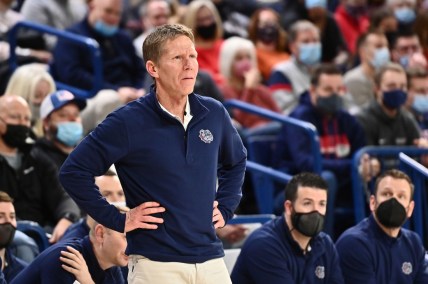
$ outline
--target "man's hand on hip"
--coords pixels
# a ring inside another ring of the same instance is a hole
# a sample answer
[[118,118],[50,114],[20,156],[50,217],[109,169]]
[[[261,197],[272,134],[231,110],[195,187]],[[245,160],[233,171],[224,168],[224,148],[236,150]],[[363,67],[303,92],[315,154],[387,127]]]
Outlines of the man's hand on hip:
[[126,214],[125,229],[125,233],[139,228],[144,229],[157,229],[158,225],[152,223],[156,223],[160,224],[165,221],[161,218],[150,216],[153,214],[164,212],[165,208],[160,206],[160,204],[156,202],[145,202],[127,212]]

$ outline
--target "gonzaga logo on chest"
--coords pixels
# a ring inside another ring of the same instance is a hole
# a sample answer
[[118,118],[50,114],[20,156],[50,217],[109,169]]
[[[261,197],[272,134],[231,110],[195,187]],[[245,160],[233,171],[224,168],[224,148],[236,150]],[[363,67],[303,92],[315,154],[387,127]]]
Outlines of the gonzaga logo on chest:
[[212,133],[208,130],[201,129],[199,132],[199,138],[205,143],[211,143],[213,141],[213,137]]
[[323,266],[317,266],[315,270],[315,274],[318,279],[324,279],[325,277],[325,267]]

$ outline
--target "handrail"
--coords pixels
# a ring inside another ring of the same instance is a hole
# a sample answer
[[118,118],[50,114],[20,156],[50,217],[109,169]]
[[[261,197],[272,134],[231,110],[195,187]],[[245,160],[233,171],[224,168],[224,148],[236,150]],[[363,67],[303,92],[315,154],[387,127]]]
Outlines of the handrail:
[[314,172],[320,174],[322,170],[321,156],[319,139],[316,127],[313,124],[293,118],[259,107],[255,105],[244,102],[238,100],[232,99],[233,100],[228,100],[223,103],[226,108],[236,108],[249,113],[253,114],[276,121],[280,122],[284,125],[292,125],[301,128],[310,136],[311,146],[311,152],[313,156],[314,160]]
[[365,204],[363,194],[363,183],[360,176],[358,169],[361,158],[366,153],[370,155],[381,156],[397,156],[397,161],[400,151],[409,155],[415,155],[428,154],[428,149],[420,148],[413,146],[367,146],[360,149],[354,154],[353,159],[351,171],[352,185],[353,196],[354,206],[355,222],[357,223],[366,217],[365,208]]
[[252,161],[247,160],[246,163],[246,167],[248,171],[254,172],[261,173],[267,176],[276,181],[286,183],[291,180],[292,176],[283,172],[274,169],[260,164]]
[[258,176],[257,177],[261,182],[257,184],[262,187],[254,191],[257,202],[259,213],[264,214],[269,214],[273,213],[274,205],[274,197],[275,193],[274,188],[274,181],[281,183],[285,185],[291,180],[292,176],[287,174],[263,165],[247,160],[246,165],[246,170]]
[[427,195],[425,190],[426,186],[426,182],[428,178],[428,169],[418,162],[413,159],[407,155],[403,153],[399,153],[400,169],[407,173],[410,177],[414,186],[413,200],[415,204],[413,214],[413,230],[420,235],[425,242],[424,233],[425,232],[424,225],[425,223],[423,219],[426,214],[427,207],[426,198]]
[[91,55],[91,59],[94,72],[94,79],[92,88],[90,90],[86,90],[74,87],[73,86],[56,81],[57,89],[66,89],[70,91],[78,97],[84,98],[88,98],[92,97],[101,89],[103,80],[101,54],[99,49],[99,45],[94,39],[71,33],[66,31],[60,30],[47,26],[31,22],[21,21],[11,28],[8,34],[8,38],[10,47],[9,66],[11,73],[17,68],[16,48],[17,44],[17,34],[20,29],[25,28],[52,35],[72,41],[87,48]]
[[412,168],[424,176],[428,178],[428,169],[424,166],[407,155],[405,153],[401,152],[399,154],[400,163],[401,162]]
[[236,215],[231,219],[229,220],[227,224],[241,224],[258,223],[262,223],[262,224],[275,218],[276,216],[273,214],[254,214],[250,215]]

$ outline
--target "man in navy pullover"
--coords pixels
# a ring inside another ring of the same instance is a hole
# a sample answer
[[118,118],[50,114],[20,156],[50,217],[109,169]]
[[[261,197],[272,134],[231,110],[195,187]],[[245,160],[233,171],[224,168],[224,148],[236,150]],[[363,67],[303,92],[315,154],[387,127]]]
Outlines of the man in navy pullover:
[[[224,254],[220,240],[216,237],[215,228],[222,227],[231,217],[240,200],[246,160],[246,150],[224,107],[217,101],[193,93],[198,67],[193,35],[189,29],[180,25],[168,25],[157,28],[145,41],[143,48],[146,64],[146,68],[155,81],[155,86],[149,94],[114,112],[77,146],[63,165],[60,175],[61,182],[72,197],[89,215],[102,224],[120,232],[127,232],[128,245],[127,252],[130,256],[128,282],[140,284],[143,280],[149,283],[188,283],[189,279],[194,279],[198,283],[230,283],[230,279],[222,258]],[[114,162],[130,209],[125,217],[103,199],[94,182],[94,177],[103,174]]]
[[[126,239],[124,234],[109,229],[97,223],[95,223],[91,229],[90,234],[82,239],[73,238],[63,242],[59,242],[45,250],[36,258],[20,273],[14,279],[11,283],[18,284],[55,284],[59,283],[68,284],[76,283],[76,280],[82,283],[106,283],[104,284],[117,283],[125,283],[119,266],[126,266],[128,262],[128,257],[125,253],[126,245]],[[80,253],[88,269],[87,270],[86,278],[88,282],[82,282],[76,275],[76,271],[68,268],[78,269],[75,263],[66,261],[71,258],[69,254],[63,254],[71,251],[66,247],[72,247]]]
[[322,232],[327,201],[327,184],[320,176],[310,173],[302,173],[295,176],[288,184],[285,191],[286,199],[284,204],[285,210],[284,215],[266,224],[250,235],[243,247],[232,272],[233,283],[242,284],[272,284],[295,283],[303,284],[314,283],[343,283],[337,252],[332,241],[329,236]]
[[389,170],[377,178],[374,194],[370,198],[370,208],[372,214],[355,226],[344,232],[336,243],[338,253],[340,257],[340,263],[346,283],[351,284],[355,283],[376,284],[403,283],[428,283],[428,265],[425,259],[425,250],[419,236],[415,233],[401,227],[407,219],[411,217],[414,208],[413,193],[413,185],[407,175],[397,170]]
[[[322,65],[313,72],[310,91],[303,93],[300,97],[298,106],[291,112],[290,117],[311,123],[315,126],[319,135],[320,149],[322,157],[322,175],[329,184],[329,203],[327,213],[326,231],[331,234],[333,233],[334,210],[337,191],[349,192],[352,157],[359,149],[365,146],[365,137],[363,129],[354,117],[343,108],[343,97],[345,90],[343,78],[339,69],[331,65]],[[283,128],[279,138],[281,147],[277,148],[278,167],[288,172],[295,173],[314,170],[314,158],[311,152],[310,137],[302,130],[288,126]]]

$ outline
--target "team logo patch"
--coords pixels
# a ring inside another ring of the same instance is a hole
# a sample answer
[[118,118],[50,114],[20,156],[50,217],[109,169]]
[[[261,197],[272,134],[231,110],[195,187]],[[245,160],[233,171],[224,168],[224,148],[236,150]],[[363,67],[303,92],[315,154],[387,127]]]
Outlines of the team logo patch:
[[412,268],[412,264],[409,262],[404,262],[402,265],[402,270],[404,274],[409,275],[411,274],[413,270]]
[[203,130],[202,128],[199,132],[199,138],[205,143],[211,143],[213,141],[213,137],[212,133],[208,130]]
[[315,275],[320,279],[324,279],[325,277],[325,267],[323,266],[317,266],[315,270]]

